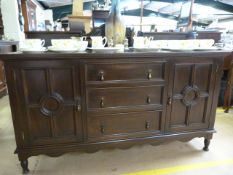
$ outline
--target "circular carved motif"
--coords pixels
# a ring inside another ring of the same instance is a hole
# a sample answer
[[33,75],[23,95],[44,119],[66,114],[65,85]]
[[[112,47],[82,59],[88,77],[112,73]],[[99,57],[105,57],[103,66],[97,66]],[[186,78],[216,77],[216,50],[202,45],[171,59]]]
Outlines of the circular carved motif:
[[52,93],[51,95],[45,96],[41,98],[40,103],[40,111],[46,116],[52,116],[57,114],[61,112],[63,108],[63,104],[62,106],[64,100],[63,99],[58,93]]
[[186,86],[182,92],[183,97],[182,102],[187,106],[191,106],[196,105],[197,101],[200,96],[200,91],[198,87],[196,86],[190,87],[192,86],[187,86],[187,88]]

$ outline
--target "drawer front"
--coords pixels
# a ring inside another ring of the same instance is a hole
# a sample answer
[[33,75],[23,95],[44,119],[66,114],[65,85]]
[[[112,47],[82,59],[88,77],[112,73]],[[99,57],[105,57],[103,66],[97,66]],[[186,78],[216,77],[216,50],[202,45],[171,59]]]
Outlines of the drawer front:
[[153,132],[154,133],[160,133],[161,131],[161,112],[157,111],[143,111],[145,112],[129,113],[113,114],[109,115],[97,116],[89,116],[88,119],[88,136],[89,138],[96,137],[103,137],[109,135],[116,135],[120,136],[127,135],[135,135],[139,134],[143,132],[148,134],[149,133]]
[[130,107],[144,105],[162,105],[163,90],[163,86],[154,85],[152,86],[130,87],[124,87],[102,88],[89,88],[87,91],[87,104],[88,109],[100,109],[118,107]]
[[164,79],[165,63],[166,62],[159,62],[153,63],[155,62],[149,63],[127,63],[107,64],[87,64],[86,67],[86,81],[90,82],[93,81],[98,81],[102,82],[103,81],[119,81],[136,80],[140,81],[141,80],[151,80]]

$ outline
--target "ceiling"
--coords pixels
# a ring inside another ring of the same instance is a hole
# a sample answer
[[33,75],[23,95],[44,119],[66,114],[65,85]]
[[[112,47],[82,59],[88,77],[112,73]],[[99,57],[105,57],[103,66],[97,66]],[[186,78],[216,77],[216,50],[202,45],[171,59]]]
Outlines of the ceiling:
[[[73,1],[74,0],[37,0],[45,9],[57,7],[69,5],[72,5]],[[84,3],[95,1],[96,0],[83,0]]]
[[37,0],[43,7],[47,9],[48,8],[56,7],[60,6],[71,5],[73,2],[73,0]]
[[[226,9],[231,8],[233,9],[233,0],[195,0],[195,2],[203,4],[207,4],[211,6],[218,6],[221,8],[226,7],[228,8]],[[63,6],[68,5],[72,5],[73,0],[37,0],[43,7],[47,9],[48,8]],[[154,8],[160,8],[160,6],[162,6],[170,4],[175,4],[180,2],[184,2],[188,0],[143,0],[145,4],[146,3],[153,3],[153,2],[157,3],[157,6]],[[121,3],[132,2],[141,2],[141,0],[121,0]],[[93,2],[96,0],[83,0],[84,3],[89,2]],[[98,0],[99,2],[103,2],[105,0]]]
[[[233,20],[233,0],[196,0],[193,9],[193,16],[196,21],[200,21],[204,23],[208,23],[212,21],[217,18],[221,20],[221,19],[225,19],[232,18]],[[173,19],[177,19],[179,17],[182,5],[189,0],[143,0],[143,6],[144,12],[143,16],[160,16]],[[52,9],[61,13],[63,10],[71,14],[72,8],[72,4],[73,0],[36,0],[46,9]],[[120,5],[122,10],[122,14],[127,15],[140,16],[140,12],[141,0],[120,0]],[[91,10],[91,3],[96,0],[83,0],[84,4],[84,9],[88,9]],[[105,0],[98,0],[100,4]]]
[[222,3],[228,4],[229,5],[233,5],[233,0],[216,0]]

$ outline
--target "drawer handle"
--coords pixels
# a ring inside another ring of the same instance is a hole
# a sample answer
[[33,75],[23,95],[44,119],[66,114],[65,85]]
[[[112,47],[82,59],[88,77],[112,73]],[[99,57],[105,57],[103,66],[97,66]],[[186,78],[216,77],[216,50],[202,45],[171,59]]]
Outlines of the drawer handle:
[[76,101],[76,105],[75,108],[76,106],[76,111],[80,112],[81,110],[81,104],[80,99],[77,99]]
[[151,100],[149,96],[147,96],[147,103],[150,104],[151,102]]
[[104,133],[105,131],[105,129],[103,125],[101,125],[100,128],[101,133]]
[[81,106],[82,105],[78,104],[77,103],[76,110],[80,112],[81,110]]
[[100,81],[104,81],[104,71],[100,71],[99,74],[99,79]]
[[148,70],[148,74],[147,77],[149,80],[152,79],[152,70]]
[[105,107],[104,106],[104,98],[101,98],[100,105],[101,108]]
[[145,128],[148,129],[150,128],[150,123],[147,121],[145,125]]
[[167,103],[167,105],[171,105],[172,103],[172,99],[173,98],[169,97]]

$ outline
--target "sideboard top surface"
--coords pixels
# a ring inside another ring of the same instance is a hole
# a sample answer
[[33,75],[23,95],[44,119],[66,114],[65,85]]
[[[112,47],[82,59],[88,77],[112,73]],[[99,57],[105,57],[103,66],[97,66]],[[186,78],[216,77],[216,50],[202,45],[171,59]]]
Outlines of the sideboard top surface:
[[190,58],[196,58],[200,57],[211,58],[223,58],[233,53],[229,50],[217,50],[215,51],[182,51],[176,52],[168,51],[146,52],[131,52],[107,53],[96,53],[89,51],[81,53],[64,52],[58,52],[60,53],[54,52],[30,53],[16,52],[15,52],[4,54],[0,54],[0,60],[6,61],[9,60],[57,60],[62,59],[62,60],[66,59],[67,60],[72,59],[70,60],[79,59],[106,59],[113,58],[120,59],[118,58],[127,59],[147,58],[166,58],[171,59],[175,57],[181,57],[189,59]]

